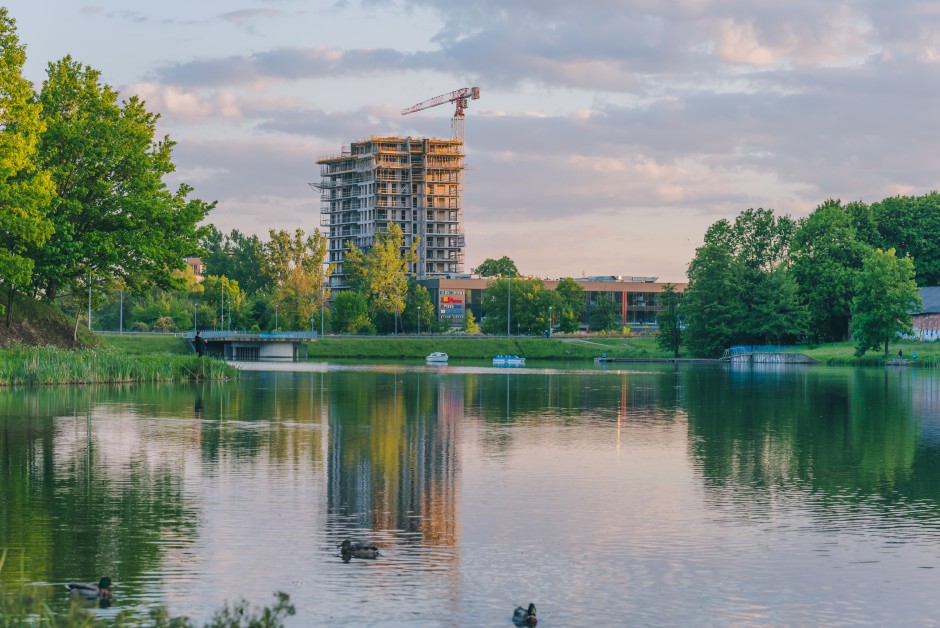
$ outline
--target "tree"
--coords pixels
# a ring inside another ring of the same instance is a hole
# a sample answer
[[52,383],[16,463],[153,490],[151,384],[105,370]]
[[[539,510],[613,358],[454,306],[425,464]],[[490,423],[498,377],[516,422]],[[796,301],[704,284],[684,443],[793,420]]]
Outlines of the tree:
[[325,265],[327,238],[317,229],[308,237],[302,229],[296,229],[293,235],[284,230],[269,230],[270,239],[264,246],[262,261],[263,273],[272,280],[276,288],[276,297],[286,326],[293,329],[314,328],[313,314],[320,311],[330,296],[330,289],[326,287],[334,265]]
[[748,318],[753,321],[749,331],[760,340],[757,344],[771,343],[779,345],[797,341],[807,333],[809,322],[809,311],[800,298],[798,286],[791,273],[786,268],[778,268],[761,276],[761,280],[755,286],[747,288],[752,291],[748,297],[751,313]]
[[53,225],[43,214],[54,194],[54,188],[50,174],[39,165],[38,147],[44,127],[41,117],[41,106],[37,103],[30,83],[21,74],[26,59],[25,47],[20,44],[15,29],[15,20],[10,18],[6,7],[0,7],[0,285],[7,287],[7,307],[0,305],[0,313],[7,309],[7,325],[10,321],[14,290],[27,284],[34,269],[33,261],[28,252],[46,242],[53,232]]
[[914,264],[910,257],[897,258],[895,249],[884,250],[876,249],[865,259],[862,270],[858,277],[857,292],[852,304],[852,332],[857,343],[856,356],[862,356],[868,349],[877,349],[883,343],[885,355],[888,354],[890,339],[900,334],[912,334],[911,313],[922,305],[915,277]]
[[407,276],[412,265],[418,261],[417,250],[420,239],[416,236],[411,245],[406,248],[404,235],[398,225],[393,223],[386,232],[377,233],[373,244],[366,252],[357,248],[353,242],[347,242],[348,248],[345,256],[344,269],[351,287],[365,296],[370,307],[370,313],[373,320],[385,332],[397,329],[397,320],[404,308],[404,299],[408,288]]
[[142,100],[135,96],[118,104],[116,91],[100,81],[100,72],[66,57],[49,65],[40,96],[42,119],[47,127],[39,146],[40,163],[52,175],[57,195],[46,212],[56,231],[43,246],[35,246],[31,253],[36,263],[32,282],[52,302],[62,286],[74,287],[91,275],[93,280],[119,278],[137,290],[152,285],[168,287],[174,283],[173,271],[184,269],[184,256],[198,249],[202,229],[197,226],[215,205],[187,198],[193,188],[183,183],[172,193],[162,179],[176,169],[172,161],[173,142],[167,137],[154,140],[159,115],[147,111]]
[[555,318],[558,322],[559,331],[569,333],[578,331],[586,309],[586,303],[583,287],[572,278],[565,278],[560,280],[554,292],[557,297],[555,309]]
[[499,276],[514,277],[519,277],[519,272],[514,262],[508,256],[504,256],[498,260],[488,258],[482,262],[479,266],[472,270],[473,274],[478,274],[485,277],[495,277]]
[[593,306],[591,307],[589,321],[590,329],[596,331],[604,331],[614,329],[620,329],[622,325],[622,318],[620,308],[613,295],[607,292],[597,293],[596,294]]
[[265,245],[258,236],[242,234],[238,229],[232,230],[228,235],[224,235],[210,224],[208,230],[202,241],[202,246],[206,252],[202,258],[206,275],[226,276],[237,281],[244,291],[252,295],[260,290],[270,290],[274,284],[274,279],[265,274]]
[[856,213],[849,207],[844,207],[839,200],[829,199],[815,210],[811,215],[801,222],[793,242],[793,275],[799,287],[799,292],[808,309],[809,317],[808,333],[818,341],[826,342],[843,339],[848,331],[852,301],[855,293],[858,273],[862,266],[862,260],[871,252],[871,247],[857,238]]
[[663,309],[657,319],[659,330],[657,336],[657,344],[662,350],[673,352],[675,358],[679,358],[679,351],[682,341],[682,335],[680,311],[680,294],[676,292],[673,284],[667,282],[664,286],[659,296],[660,304]]
[[741,339],[741,327],[746,321],[740,278],[743,272],[742,266],[723,248],[715,244],[707,244],[697,249],[688,271],[688,285],[683,294],[681,312],[682,317],[686,324],[683,335],[687,347],[695,357],[719,357],[728,348]]
[[510,333],[542,333],[547,329],[549,316],[549,307],[552,303],[552,293],[546,290],[543,281],[537,278],[513,279],[494,279],[488,283],[482,294],[482,305],[484,314],[483,331],[489,334],[505,333],[507,329],[507,314],[510,319]]
[[368,304],[365,296],[357,292],[349,291],[343,291],[336,295],[332,302],[331,311],[331,324],[333,332],[343,334],[363,334],[374,333],[375,329],[368,316]]
[[940,285],[940,248],[936,245],[940,237],[940,193],[935,191],[921,197],[906,197],[896,196],[871,205],[871,211],[878,233],[878,241],[870,243],[883,249],[895,248],[899,257],[911,256],[914,265],[918,283],[922,286],[933,286]]
[[480,329],[474,318],[472,311],[468,308],[465,312],[464,323],[463,331],[468,334],[474,335],[480,333]]
[[404,309],[402,313],[402,330],[419,333],[435,331],[437,327],[437,322],[430,294],[427,289],[412,278],[408,283],[408,289]]

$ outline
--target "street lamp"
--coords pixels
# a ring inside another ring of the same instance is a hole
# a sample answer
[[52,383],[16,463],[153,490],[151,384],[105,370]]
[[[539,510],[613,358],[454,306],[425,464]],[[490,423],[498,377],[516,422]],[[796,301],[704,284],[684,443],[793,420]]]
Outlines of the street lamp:
[[551,338],[552,336],[552,325],[553,319],[552,314],[553,306],[549,305],[549,311],[550,315],[549,318],[548,337]]

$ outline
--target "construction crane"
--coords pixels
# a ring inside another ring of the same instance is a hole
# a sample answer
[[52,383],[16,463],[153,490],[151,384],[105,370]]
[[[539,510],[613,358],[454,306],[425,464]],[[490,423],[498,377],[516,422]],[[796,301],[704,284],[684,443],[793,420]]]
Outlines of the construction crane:
[[405,115],[447,103],[456,103],[456,110],[452,119],[452,132],[453,138],[462,140],[464,137],[464,112],[469,106],[469,99],[477,100],[480,96],[480,87],[473,87],[471,88],[462,88],[449,93],[438,96],[402,110],[401,115]]

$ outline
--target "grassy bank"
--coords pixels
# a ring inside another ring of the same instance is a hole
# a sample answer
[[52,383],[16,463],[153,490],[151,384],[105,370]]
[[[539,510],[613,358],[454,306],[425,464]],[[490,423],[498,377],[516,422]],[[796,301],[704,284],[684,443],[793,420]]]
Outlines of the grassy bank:
[[800,347],[800,351],[813,358],[828,365],[855,366],[882,366],[885,362],[895,359],[899,350],[903,352],[903,357],[914,364],[913,353],[917,353],[916,366],[940,367],[940,342],[921,342],[905,340],[891,343],[889,347],[889,353],[886,357],[882,351],[870,351],[860,358],[855,357],[855,344],[850,342],[832,343],[820,345],[808,345]]
[[655,340],[651,338],[554,338],[550,339],[533,337],[475,337],[440,336],[425,338],[368,337],[326,337],[308,344],[308,356],[313,359],[334,358],[422,359],[432,352],[441,351],[456,359],[488,359],[498,355],[517,355],[531,359],[592,359],[605,353],[610,357],[671,357],[656,347]]
[[113,349],[71,351],[48,347],[32,347],[18,346],[0,351],[0,385],[84,384],[98,383],[217,380],[237,377],[237,370],[222,361],[213,359],[201,359],[193,355],[188,356],[165,354],[143,356],[126,354]]

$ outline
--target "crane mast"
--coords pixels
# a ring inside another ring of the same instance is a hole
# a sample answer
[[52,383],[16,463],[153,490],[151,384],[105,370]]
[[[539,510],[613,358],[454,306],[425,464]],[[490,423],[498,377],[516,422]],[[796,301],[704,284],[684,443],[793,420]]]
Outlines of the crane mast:
[[456,109],[452,121],[452,135],[454,139],[464,139],[464,112],[469,106],[469,100],[480,99],[480,87],[471,88],[462,88],[424,101],[401,111],[401,115],[405,115],[448,103],[455,103]]

